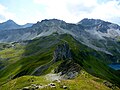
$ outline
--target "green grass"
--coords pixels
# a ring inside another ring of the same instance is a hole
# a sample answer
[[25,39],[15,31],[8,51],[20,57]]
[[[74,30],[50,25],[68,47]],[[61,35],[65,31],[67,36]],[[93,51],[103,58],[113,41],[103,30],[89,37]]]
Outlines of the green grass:
[[59,61],[51,65],[48,69],[43,72],[43,75],[49,74],[49,73],[60,65],[63,61],[61,61],[63,60]]
[[[24,52],[24,48],[20,47],[22,48],[5,48],[4,50],[0,51],[0,57],[3,59],[8,59],[8,61],[6,62],[11,63],[12,63],[20,59],[21,56]],[[3,61],[4,63],[4,60]]]
[[[63,85],[67,86],[69,90],[79,90],[77,89],[82,90],[111,90],[110,88],[106,87],[103,83],[104,80],[97,78],[91,75],[84,71],[81,71],[81,72],[78,77],[74,78],[76,79],[66,80],[61,80],[61,82],[60,83],[53,81],[56,85],[56,89],[52,89],[49,87],[47,87],[39,90],[64,90],[60,87]],[[38,76],[40,77],[34,76],[23,76],[21,77],[20,77],[9,82],[3,85],[0,89],[1,90],[13,90],[22,89],[24,87],[30,86],[32,84],[44,85],[48,85],[48,84],[52,82],[48,80],[47,80],[45,76]],[[96,78],[99,81],[95,81]],[[117,87],[116,90],[118,90]]]
[[[110,89],[103,85],[103,80],[92,76],[92,75],[89,74],[84,71],[81,71],[81,73],[77,78],[70,80],[64,80],[63,84],[64,84],[70,88],[70,90],[79,90],[77,89],[82,90],[110,90]],[[93,79],[97,79],[102,81],[100,82],[96,81]]]
[[[28,86],[32,84],[41,84],[42,82],[43,85],[48,83],[49,81],[48,82],[44,79],[46,78],[42,76],[38,77],[34,76],[22,76],[22,77],[14,79],[15,80],[10,81],[10,82],[3,85],[0,90],[15,90],[20,89],[26,86]],[[33,83],[33,81],[34,81],[34,82]]]
[[[2,57],[7,58],[9,57],[10,58],[9,63],[10,61],[10,64],[6,63],[7,65],[7,67],[2,70],[0,70],[0,84],[2,84],[6,82],[7,81],[8,81],[13,78],[19,77],[23,75],[29,75],[38,67],[46,64],[52,60],[53,52],[59,41],[59,40],[51,36],[51,38],[47,37],[43,37],[39,39],[35,40],[34,40],[30,43],[27,45],[26,44],[26,49],[24,45],[24,51],[21,52],[22,48],[21,50],[22,45],[21,47],[19,44],[18,49],[10,48],[3,50],[1,52]],[[13,61],[15,60],[15,62],[11,62]],[[45,39],[45,43],[44,41]],[[6,53],[8,54],[5,54]]]

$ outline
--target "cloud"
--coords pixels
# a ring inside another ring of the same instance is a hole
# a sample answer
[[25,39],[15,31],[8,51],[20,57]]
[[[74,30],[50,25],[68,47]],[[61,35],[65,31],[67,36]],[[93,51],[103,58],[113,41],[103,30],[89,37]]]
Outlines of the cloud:
[[[110,1],[106,3],[100,4],[99,6],[99,3],[89,15],[86,15],[86,16],[94,18],[99,18],[105,20],[112,21],[114,17],[115,18],[118,18],[120,15],[120,9],[119,2],[114,0],[112,1]],[[116,22],[117,22],[117,21],[116,20]]]
[[[80,21],[81,19],[85,18],[89,18],[100,19],[116,23],[120,25],[120,1],[118,0],[33,0],[27,1],[27,0],[25,4],[24,2],[26,1],[23,0],[21,0],[21,2],[19,5],[19,7],[15,7],[17,8],[10,6],[12,5],[16,5],[17,1],[11,3],[9,7],[9,4],[8,3],[9,8],[6,7],[0,4],[0,22],[2,22],[2,20],[12,19],[18,23],[20,24],[24,24],[28,22],[34,22],[34,23],[41,20],[45,19],[49,19],[54,18],[63,20],[70,23],[76,23]],[[27,2],[29,1],[30,2],[28,4]],[[26,4],[27,3],[28,5],[26,7]],[[13,13],[11,12],[9,11],[13,11]]]
[[0,4],[0,22],[1,22],[5,21],[3,20],[14,19],[15,15],[15,14],[12,13],[6,10],[8,9],[4,6]]
[[103,0],[103,2],[99,0],[34,0],[34,3],[41,5],[44,5],[45,7],[45,11],[44,11],[46,15],[46,16],[43,17],[50,18],[55,18],[62,19],[68,22],[77,22],[82,19],[85,18],[92,18],[101,19],[113,22],[118,23],[120,24],[119,20],[116,19],[120,19],[119,16],[120,18],[120,4],[119,0]]
[[[68,22],[75,22],[79,20],[81,19],[79,16],[82,12],[83,14],[84,12],[85,11],[89,11],[89,12],[91,11],[94,6],[95,8],[96,2],[96,0],[92,0],[91,2],[91,0],[87,0],[87,2],[84,0],[79,1],[81,0],[49,0],[51,1],[47,0],[34,0],[35,3],[41,5],[45,6],[45,12],[44,10],[45,14],[45,17],[49,18],[53,18],[62,19]],[[77,18],[79,17],[79,19]]]

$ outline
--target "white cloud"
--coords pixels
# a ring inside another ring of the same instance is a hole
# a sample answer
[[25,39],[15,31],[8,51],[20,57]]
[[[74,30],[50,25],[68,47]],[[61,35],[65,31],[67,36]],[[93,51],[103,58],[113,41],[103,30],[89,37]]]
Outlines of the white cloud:
[[[117,17],[120,17],[120,6],[118,5],[119,2],[116,1],[114,0],[114,1],[110,1],[106,3],[104,3],[100,5],[97,5],[97,7],[94,8],[94,10],[88,16],[93,18],[99,18],[104,20],[112,21],[113,20],[113,18],[117,18]],[[117,23],[117,20],[116,23]],[[86,16],[87,16],[87,15]]]
[[[35,3],[40,5],[44,5],[46,7],[45,11],[44,11],[46,15],[43,17],[48,18],[55,18],[62,19],[68,22],[77,22],[82,19],[85,18],[94,18],[101,19],[113,22],[118,23],[120,24],[119,22],[120,20],[116,20],[119,19],[120,15],[120,8],[119,1],[117,0],[109,0],[105,2],[101,3],[97,3],[99,2],[96,0],[34,0]],[[115,21],[114,19],[115,17]]]
[[[8,12],[6,7],[0,4],[0,22],[2,22],[9,19],[14,19],[15,16],[16,15],[10,12]],[[1,17],[2,17],[2,18],[1,19]]]
[[[120,4],[119,0],[33,0],[34,3],[31,3],[34,5],[28,6],[32,9],[33,8],[35,9],[31,10],[25,6],[21,7],[24,9],[21,11],[19,11],[19,10],[13,13],[9,12],[9,9],[13,9],[11,8],[7,8],[4,6],[0,4],[0,21],[1,23],[2,21],[1,17],[2,18],[4,18],[4,21],[8,19],[12,19],[16,21],[16,22],[20,24],[24,24],[28,22],[34,22],[34,23],[40,20],[47,19],[55,18],[57,19],[61,19],[67,22],[73,23],[77,23],[79,21],[84,18],[92,18],[105,20],[110,21],[115,23],[120,24]],[[18,9],[20,8],[15,8]],[[35,7],[36,6],[38,7]]]

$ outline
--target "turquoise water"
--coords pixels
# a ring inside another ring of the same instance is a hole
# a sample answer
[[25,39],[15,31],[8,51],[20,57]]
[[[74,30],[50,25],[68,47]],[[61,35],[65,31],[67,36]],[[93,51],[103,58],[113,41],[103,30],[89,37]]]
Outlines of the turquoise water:
[[109,64],[108,66],[116,70],[120,70],[120,64],[116,63],[112,64]]

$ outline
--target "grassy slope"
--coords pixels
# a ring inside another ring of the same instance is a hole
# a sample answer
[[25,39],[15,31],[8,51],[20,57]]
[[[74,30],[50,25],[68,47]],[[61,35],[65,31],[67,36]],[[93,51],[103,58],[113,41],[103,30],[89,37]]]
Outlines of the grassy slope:
[[[2,84],[14,77],[18,77],[24,75],[30,75],[33,71],[34,69],[38,67],[46,64],[50,62],[51,62],[53,54],[53,53],[55,49],[58,44],[64,42],[60,40],[57,40],[59,39],[55,37],[57,36],[52,36],[52,35],[48,37],[43,37],[32,41],[27,45],[22,48],[20,45],[19,47],[21,47],[21,49],[20,50],[24,48],[24,52],[21,53],[19,60],[16,60],[16,62],[6,65],[8,66],[2,70],[0,70],[0,84]],[[10,49],[6,49],[6,50],[1,51],[2,56],[7,57],[5,58],[10,57],[9,62],[13,59],[15,58],[10,56],[12,55],[11,54],[5,54],[7,55],[5,56],[4,56],[4,52],[6,52]],[[16,49],[11,49],[11,52],[18,52],[18,50]],[[13,55],[16,56],[14,55],[18,56],[18,53],[14,54],[12,54]]]
[[[19,77],[25,75],[30,75],[34,69],[42,65],[44,65],[51,61],[52,59],[54,49],[55,51],[56,46],[62,43],[67,42],[69,45],[72,51],[73,59],[76,63],[78,63],[88,72],[96,76],[100,77],[104,79],[106,79],[119,86],[120,80],[120,75],[115,71],[111,69],[102,62],[106,62],[109,58],[106,57],[105,54],[96,51],[89,48],[78,42],[73,38],[69,35],[67,34],[63,34],[65,35],[53,35],[46,37],[42,37],[38,39],[31,41],[30,41],[28,45],[24,47],[18,46],[22,48],[18,50],[20,50],[24,49],[24,52],[18,54],[16,54],[21,56],[20,58],[9,64],[8,65],[5,69],[1,70],[0,71],[0,84],[2,84],[6,82],[7,81],[11,80],[11,78],[15,77]],[[11,60],[15,57],[11,57],[9,61],[13,61],[15,60]],[[17,52],[18,51],[17,49],[13,49],[13,51]],[[45,71],[48,73],[51,71],[49,70]],[[1,53],[5,52],[4,51],[4,50],[0,52]],[[5,57],[7,58],[9,55]],[[98,58],[96,57],[99,56]]]
[[[56,85],[56,89],[52,88],[54,89],[52,89],[49,87],[44,88],[41,90],[62,90],[64,89],[60,88],[61,85],[65,85],[67,86],[69,90],[79,90],[77,89],[82,90],[111,90],[103,84],[103,80],[90,75],[91,74],[89,74],[84,71],[82,71],[80,75],[74,79],[68,80],[61,80],[61,82],[60,83],[56,82],[54,82]],[[40,77],[34,76],[22,76],[22,77],[15,79],[5,84],[1,87],[1,90],[9,90],[7,89],[11,90],[15,90],[20,89],[24,87],[29,86],[32,84],[44,85],[48,85],[48,84],[52,82],[48,80],[47,80],[45,76],[38,76]]]
[[[0,54],[1,62],[4,62],[2,63],[9,65],[7,64],[11,64],[20,59],[20,58],[22,54],[23,52],[24,54],[24,46],[22,46],[18,44],[16,44],[15,47],[6,48],[8,47],[4,48],[1,52],[0,50]],[[3,46],[2,44],[1,46]],[[10,45],[9,44],[9,46],[10,46]],[[2,59],[3,59],[4,60],[2,60]],[[7,61],[7,62],[6,63],[6,61]]]

